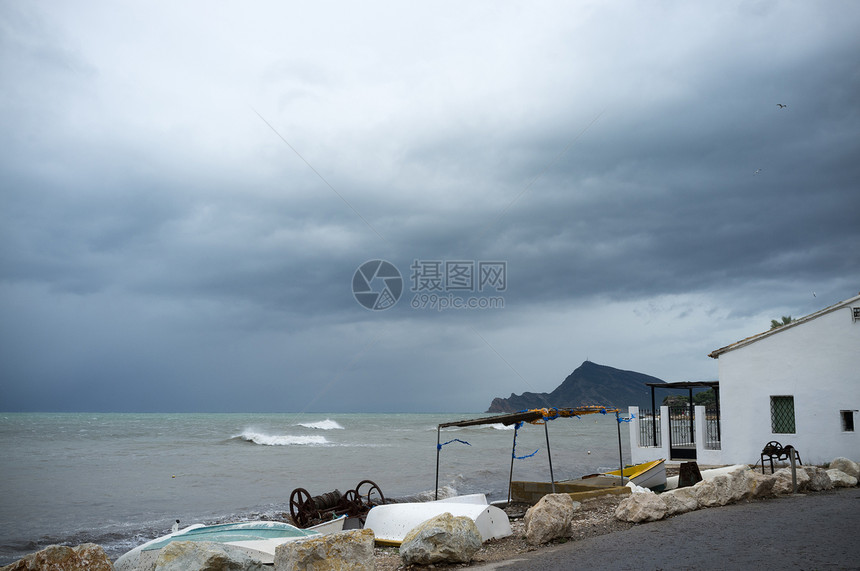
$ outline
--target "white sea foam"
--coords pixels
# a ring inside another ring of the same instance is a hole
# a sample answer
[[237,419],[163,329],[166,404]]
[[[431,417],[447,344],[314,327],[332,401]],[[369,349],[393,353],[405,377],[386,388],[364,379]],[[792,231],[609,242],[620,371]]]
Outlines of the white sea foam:
[[327,439],[323,436],[314,435],[310,436],[298,435],[273,435],[246,430],[234,437],[250,442],[261,445],[270,446],[309,445],[324,445],[329,443]]
[[454,497],[459,495],[457,489],[450,485],[440,486],[437,499],[436,492],[432,490],[428,490],[399,498],[398,501],[404,502],[426,502],[438,499],[444,499]]
[[297,425],[307,428],[322,430],[342,430],[345,428],[335,421],[330,419],[325,420],[316,422],[308,423],[300,423]]
[[[482,429],[507,430],[514,430],[514,425],[505,425],[501,423],[495,423],[491,424],[481,424],[464,427],[451,426],[442,428],[442,432],[455,432],[463,430]],[[428,431],[437,431],[438,425],[424,429]]]
[[489,428],[491,428],[497,430],[514,430],[514,425],[505,425],[501,423],[493,423],[495,424],[485,425]]

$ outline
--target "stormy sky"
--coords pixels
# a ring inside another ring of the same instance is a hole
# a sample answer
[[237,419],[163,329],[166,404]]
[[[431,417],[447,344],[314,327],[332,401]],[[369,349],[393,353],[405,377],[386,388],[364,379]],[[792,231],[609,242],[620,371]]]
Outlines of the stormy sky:
[[[484,411],[494,396],[553,389],[585,359],[674,381],[717,379],[717,363],[708,352],[769,328],[771,318],[805,315],[860,292],[860,4],[853,2],[338,2],[23,2],[0,2],[0,409],[8,411],[458,411]],[[385,260],[401,277],[355,276],[359,267],[371,260]]]

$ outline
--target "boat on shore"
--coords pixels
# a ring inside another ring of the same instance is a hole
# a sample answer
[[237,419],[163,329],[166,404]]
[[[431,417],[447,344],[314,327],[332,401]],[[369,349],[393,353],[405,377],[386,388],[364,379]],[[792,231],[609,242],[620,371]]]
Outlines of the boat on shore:
[[588,475],[575,479],[552,482],[546,481],[512,481],[510,494],[513,502],[521,502],[534,505],[545,495],[553,493],[567,493],[577,501],[605,494],[622,494],[630,493],[627,483],[631,481],[638,486],[648,488],[656,492],[666,490],[667,480],[664,459],[629,466],[624,468],[624,477],[620,476],[620,470]]
[[238,548],[264,564],[273,564],[276,547],[287,542],[342,531],[346,515],[335,519],[307,529],[301,529],[288,523],[273,521],[255,521],[209,525],[195,524],[147,542],[120,556],[114,564],[115,571],[135,571],[154,568],[158,556],[162,549],[171,543],[180,541],[213,542]]
[[508,516],[503,510],[487,503],[485,494],[473,494],[426,502],[385,504],[373,507],[368,514],[363,528],[373,530],[377,544],[388,546],[399,546],[410,531],[418,525],[432,518],[447,512],[456,517],[464,516],[474,520],[484,542],[509,536],[513,533]]
[[650,489],[656,492],[665,490],[667,483],[665,459],[660,459],[624,467],[623,475],[620,470],[609,471],[600,476],[606,476],[623,477],[623,480],[629,481],[638,486]]

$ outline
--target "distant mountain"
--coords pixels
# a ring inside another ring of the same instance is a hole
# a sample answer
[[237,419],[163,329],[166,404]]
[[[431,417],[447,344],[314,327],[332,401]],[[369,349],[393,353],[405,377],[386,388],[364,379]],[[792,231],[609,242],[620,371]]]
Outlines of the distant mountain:
[[526,392],[521,395],[512,394],[507,398],[494,398],[487,412],[496,413],[516,412],[525,409],[551,407],[575,407],[585,405],[602,405],[626,411],[627,406],[650,406],[650,390],[644,383],[663,383],[664,381],[655,377],[636,372],[621,370],[587,361],[585,361],[564,380],[556,389],[549,393],[538,393]]

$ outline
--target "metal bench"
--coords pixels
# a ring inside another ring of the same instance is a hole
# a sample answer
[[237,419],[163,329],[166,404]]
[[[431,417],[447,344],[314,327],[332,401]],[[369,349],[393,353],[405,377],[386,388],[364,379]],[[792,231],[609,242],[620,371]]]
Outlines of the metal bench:
[[798,463],[802,465],[802,462],[799,453],[791,444],[784,447],[777,441],[771,441],[766,444],[761,453],[761,465],[763,475],[765,469],[764,460],[769,460],[771,469],[771,473],[774,473],[774,460],[780,461],[789,460],[794,456]]

